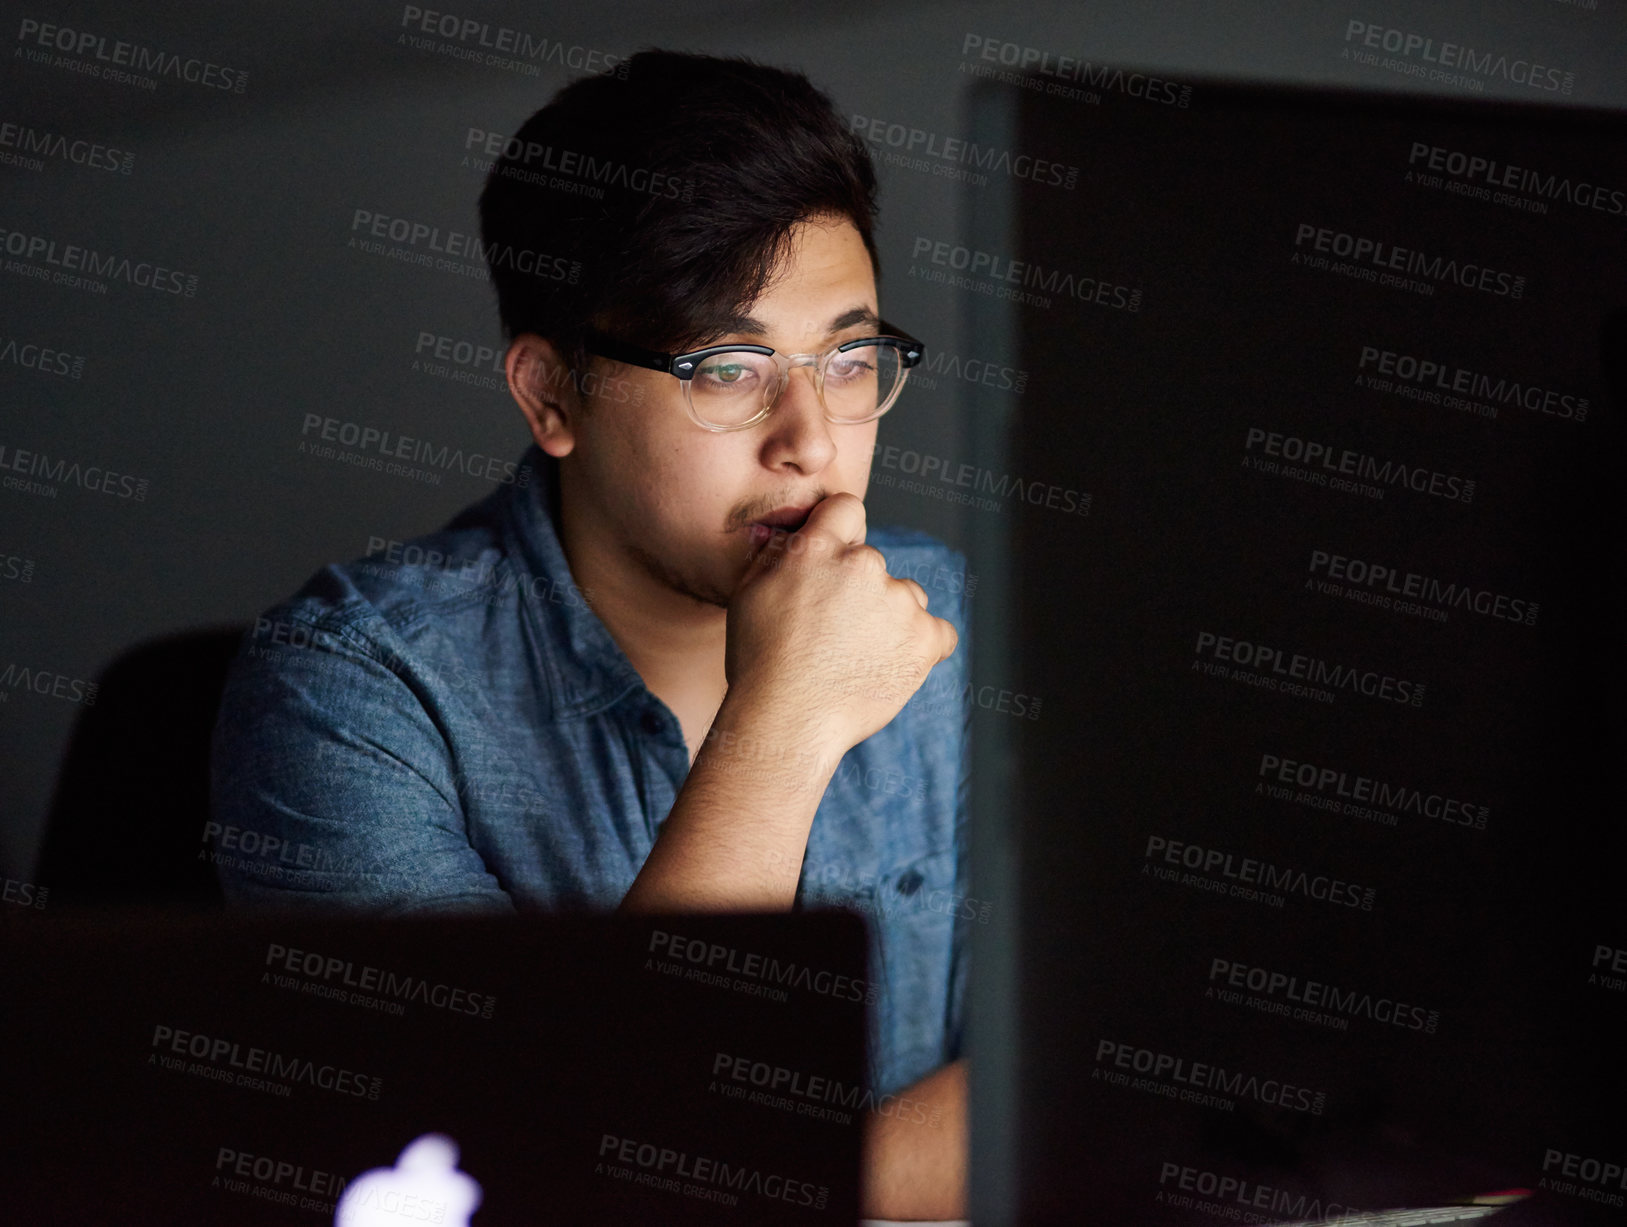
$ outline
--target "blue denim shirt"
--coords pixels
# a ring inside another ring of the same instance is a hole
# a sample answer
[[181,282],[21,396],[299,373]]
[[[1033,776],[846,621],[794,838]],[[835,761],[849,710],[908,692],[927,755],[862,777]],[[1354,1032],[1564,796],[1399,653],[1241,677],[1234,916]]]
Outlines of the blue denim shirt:
[[[439,532],[315,574],[295,596],[267,611],[245,635],[224,694],[213,741],[211,837],[219,877],[230,904],[313,905],[397,915],[444,909],[615,909],[644,862],[690,768],[677,717],[646,685],[573,582],[549,509],[554,462],[532,445],[511,482],[465,510]],[[961,555],[921,532],[874,527],[866,535],[895,576],[913,576],[928,590],[931,611],[954,622],[961,642],[892,722],[845,754],[823,795],[810,828],[796,906],[844,904],[865,915],[871,935],[872,1084],[878,1093],[894,1092],[960,1054],[965,973],[968,630]]]

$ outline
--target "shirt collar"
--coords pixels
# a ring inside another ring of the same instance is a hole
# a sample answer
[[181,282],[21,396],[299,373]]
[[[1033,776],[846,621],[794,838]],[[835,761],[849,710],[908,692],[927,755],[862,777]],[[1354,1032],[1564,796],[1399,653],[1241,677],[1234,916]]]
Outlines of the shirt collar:
[[517,482],[510,489],[503,529],[505,551],[519,572],[521,605],[530,615],[535,635],[532,645],[533,660],[546,677],[554,718],[588,716],[614,704],[631,690],[644,688],[643,680],[591,606],[592,593],[577,588],[560,541],[552,509],[558,478],[558,462],[532,443],[516,468]]

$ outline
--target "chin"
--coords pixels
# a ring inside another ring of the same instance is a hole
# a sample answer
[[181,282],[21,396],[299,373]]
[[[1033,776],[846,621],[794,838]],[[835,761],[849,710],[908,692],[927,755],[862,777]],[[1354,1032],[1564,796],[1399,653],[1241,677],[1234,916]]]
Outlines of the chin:
[[696,601],[726,609],[749,563],[737,550],[717,551],[715,545],[710,550],[685,557],[679,564],[665,567],[662,576],[671,587]]
[[731,603],[733,593],[739,582],[738,573],[727,585],[717,586],[704,582],[685,586],[683,591],[696,601],[725,610]]

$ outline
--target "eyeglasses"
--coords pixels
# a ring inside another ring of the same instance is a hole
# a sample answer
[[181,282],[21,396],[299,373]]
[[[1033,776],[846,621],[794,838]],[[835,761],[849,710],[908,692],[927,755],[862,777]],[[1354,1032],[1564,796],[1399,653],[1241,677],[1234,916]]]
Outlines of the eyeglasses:
[[744,429],[761,422],[775,408],[795,366],[812,367],[815,388],[828,421],[857,425],[880,417],[895,403],[909,372],[923,357],[924,344],[880,321],[884,334],[843,342],[819,354],[781,354],[770,347],[738,343],[710,346],[673,355],[632,345],[593,330],[587,334],[585,347],[590,353],[675,376],[681,383],[687,413],[697,425],[714,432]]

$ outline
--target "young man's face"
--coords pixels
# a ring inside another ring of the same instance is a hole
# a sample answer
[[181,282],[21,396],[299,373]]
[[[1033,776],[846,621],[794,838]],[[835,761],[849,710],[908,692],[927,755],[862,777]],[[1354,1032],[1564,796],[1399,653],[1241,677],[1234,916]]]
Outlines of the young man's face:
[[[658,581],[701,602],[726,607],[751,556],[767,533],[752,524],[766,517],[796,527],[813,504],[838,491],[865,496],[878,421],[850,425],[826,420],[814,386],[812,366],[796,366],[773,412],[753,427],[717,433],[698,426],[686,413],[680,382],[669,374],[620,365],[614,375],[641,384],[642,396],[601,398],[575,420],[567,486],[572,516],[598,548],[619,551]],[[746,313],[761,325],[761,331],[737,332],[709,340],[710,344],[738,341],[771,346],[782,354],[819,353],[835,344],[877,332],[872,322],[831,330],[832,322],[861,308],[877,314],[877,298],[870,257],[855,226],[844,219],[797,226],[788,262]]]

